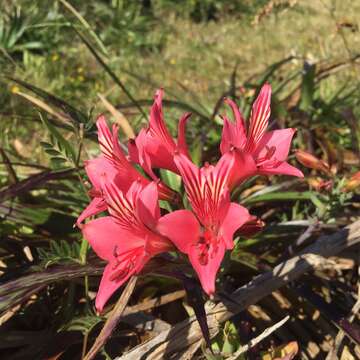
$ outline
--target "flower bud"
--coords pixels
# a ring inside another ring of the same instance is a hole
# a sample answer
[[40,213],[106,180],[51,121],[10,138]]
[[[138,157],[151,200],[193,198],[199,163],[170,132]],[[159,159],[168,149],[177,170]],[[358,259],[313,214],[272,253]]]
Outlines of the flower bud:
[[298,150],[294,153],[297,159],[300,163],[306,167],[317,170],[321,171],[327,174],[331,174],[329,164],[323,160],[320,159],[308,152],[302,150]]
[[358,171],[349,178],[351,179],[348,179],[344,187],[344,190],[347,191],[352,191],[359,187],[360,185],[360,171]]
[[238,230],[238,234],[244,237],[249,238],[255,235],[259,232],[263,230],[265,224],[261,219],[254,217],[254,218],[245,224]]

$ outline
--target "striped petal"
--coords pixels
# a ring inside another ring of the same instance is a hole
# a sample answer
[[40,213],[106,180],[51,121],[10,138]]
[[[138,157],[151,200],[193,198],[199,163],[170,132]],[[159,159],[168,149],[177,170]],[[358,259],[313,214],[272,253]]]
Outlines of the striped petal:
[[[102,152],[104,156],[110,160],[112,160],[113,154],[113,136],[107,124],[106,120],[104,116],[100,116],[97,121],[96,123],[98,131],[98,140],[101,152]],[[116,126],[114,126],[115,130]]]
[[[109,213],[123,229],[131,232],[135,232],[138,234],[142,234],[144,230],[136,216],[134,204],[134,197],[127,197],[113,182],[109,181],[104,177],[102,187],[104,194],[105,199],[108,206]],[[134,182],[132,186],[141,186],[140,182]],[[132,193],[138,190],[132,190]]]
[[231,122],[225,115],[223,118],[223,122],[224,122],[220,147],[221,153],[223,154],[230,150],[233,146],[234,147],[241,149],[243,148],[246,142],[246,138],[245,123],[244,119],[238,107],[235,102],[229,99],[224,99],[225,103],[229,105],[231,108],[234,116],[235,122]]
[[206,208],[205,204],[206,192],[206,179],[197,166],[191,162],[191,160],[181,153],[177,153],[174,157],[175,163],[182,177],[187,195],[190,202],[194,211],[200,219],[206,218]]
[[246,146],[246,150],[251,153],[262,138],[267,128],[270,115],[271,93],[271,87],[269,84],[265,84],[261,89],[259,94],[256,100],[253,105],[250,117],[250,121],[247,141]]

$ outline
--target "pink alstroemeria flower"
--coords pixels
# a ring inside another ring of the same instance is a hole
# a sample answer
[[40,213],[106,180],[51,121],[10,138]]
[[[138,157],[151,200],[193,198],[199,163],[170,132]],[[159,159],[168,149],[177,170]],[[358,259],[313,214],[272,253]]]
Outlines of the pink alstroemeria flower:
[[107,209],[107,205],[104,199],[103,194],[101,188],[100,179],[103,174],[106,174],[108,178],[114,181],[116,176],[117,172],[112,163],[107,160],[104,156],[99,156],[97,158],[85,161],[85,170],[90,181],[93,187],[89,192],[89,196],[92,198],[89,204],[83,211],[80,215],[77,220],[76,225],[80,228],[82,227],[82,223],[85,219],[89,217],[97,214],[106,210]]
[[144,187],[140,181],[135,181],[125,194],[114,183],[103,177],[103,191],[110,215],[93,220],[83,225],[82,233],[98,256],[108,262],[104,271],[96,298],[96,309],[101,312],[106,302],[115,291],[134,274],[138,274],[151,257],[173,249],[173,245],[168,239],[157,232],[156,227],[160,217],[160,211],[158,203],[158,191],[156,182],[152,182]]
[[[89,193],[92,198],[91,202],[78,218],[77,224],[80,228],[82,222],[88,217],[99,213],[106,210],[107,206],[104,200],[103,192],[101,188],[100,179],[102,175],[106,174],[109,181],[114,181],[123,192],[127,192],[134,181],[140,181],[143,186],[149,184],[150,180],[146,178],[138,172],[130,161],[128,160],[120,146],[118,138],[118,127],[114,124],[111,132],[107,124],[104,116],[100,116],[96,123],[98,130],[98,141],[102,155],[94,159],[85,162],[85,169],[90,181],[93,186]],[[161,182],[158,182],[159,193],[160,199],[172,201],[175,197],[175,193]]]
[[[253,105],[250,117],[249,128],[246,135],[245,123],[244,119],[237,105],[230,99],[224,100],[231,107],[235,119],[235,123],[231,122],[227,117],[223,117],[224,123],[220,148],[222,155],[234,147],[242,152],[244,157],[250,154],[255,164],[255,171],[252,175],[258,174],[267,175],[278,174],[291,175],[299,177],[303,177],[302,172],[286,162],[291,144],[291,141],[296,129],[290,128],[270,131],[266,131],[268,125],[270,114],[271,92],[271,85],[265,84],[262,88],[256,100]],[[240,174],[237,183],[244,179]],[[248,164],[251,161],[247,159]]]
[[[188,198],[196,217],[190,213],[186,212],[186,228],[179,231],[179,223],[184,221],[184,210],[175,211],[166,215],[159,220],[158,230],[173,241],[179,250],[187,254],[192,265],[197,273],[204,291],[211,296],[215,291],[215,281],[217,272],[220,266],[226,250],[233,248],[233,235],[242,225],[253,218],[244,207],[230,201],[229,191],[227,186],[234,166],[235,158],[233,152],[228,152],[221,157],[216,166],[206,165],[200,169],[187,157],[182,154],[176,154],[174,160],[183,180]],[[183,231],[188,235],[184,242]]]
[[174,152],[178,151],[188,156],[188,152],[185,135],[185,126],[187,121],[191,114],[186,112],[179,121],[178,128],[178,138],[176,142],[170,134],[165,124],[162,106],[163,90],[159,89],[155,95],[154,103],[151,108],[149,124],[148,128],[142,129],[135,140],[130,140],[128,146],[130,157],[133,162],[140,164],[147,173],[154,178],[152,168],[161,168],[170,170],[178,174],[178,170],[174,162]]

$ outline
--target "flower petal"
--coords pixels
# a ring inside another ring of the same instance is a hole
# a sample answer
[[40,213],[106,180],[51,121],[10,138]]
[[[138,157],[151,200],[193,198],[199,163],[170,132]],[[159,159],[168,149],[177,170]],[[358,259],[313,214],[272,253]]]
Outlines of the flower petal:
[[232,166],[231,174],[228,181],[228,186],[230,190],[237,186],[250,177],[255,175],[257,171],[257,167],[252,155],[241,150],[237,149],[233,149],[229,154],[234,157],[233,168]]
[[133,267],[122,277],[113,279],[114,274],[117,269],[116,265],[112,262],[107,264],[104,270],[103,274],[96,297],[95,306],[98,312],[102,312],[105,305],[109,299],[119,287],[121,287],[131,276],[140,272],[147,260],[140,261]]
[[[175,144],[170,146],[160,138],[160,135],[156,134],[149,129],[142,129],[136,139],[136,147],[137,147],[139,163],[150,177],[154,179],[156,177],[153,172],[151,168],[162,168],[177,172],[177,168],[176,167],[173,160],[173,154],[175,150]],[[133,154],[131,158],[136,159],[136,154]],[[134,153],[133,148],[131,153]]]
[[103,217],[93,220],[85,224],[82,229],[83,236],[88,241],[95,252],[99,257],[105,260],[110,261],[114,259],[114,250],[118,247],[122,253],[145,244],[145,239],[143,239],[126,230],[121,226],[110,216]]
[[206,180],[204,175],[196,165],[191,162],[191,160],[181,153],[177,153],[174,157],[174,161],[178,169],[184,183],[186,192],[193,209],[196,214],[200,218],[204,216],[204,205],[206,189]]
[[155,95],[155,100],[150,112],[149,128],[152,135],[161,143],[168,149],[175,149],[176,147],[175,143],[168,130],[164,121],[162,107],[163,89],[158,89]]
[[176,246],[179,250],[185,253],[188,253],[189,247],[197,242],[200,235],[200,229],[199,222],[191,211],[187,210],[178,210],[170,213],[160,218],[157,224],[156,229],[161,235],[165,236],[171,240]]
[[150,158],[148,151],[150,150],[149,144],[149,140],[150,134],[149,136],[148,130],[143,128],[140,131],[136,139],[128,143],[128,147],[130,159],[135,163],[139,164],[150,177],[154,180],[156,179],[156,175],[153,173],[152,166]]
[[238,229],[252,218],[247,209],[235,203],[231,203],[228,210],[226,215],[222,223],[219,231],[219,235],[223,237],[227,249],[232,249],[234,245],[233,242],[233,235]]
[[176,144],[165,124],[162,108],[162,104],[163,90],[161,89],[156,92],[154,103],[151,108],[150,114],[149,127],[146,129],[142,129],[136,139],[130,142],[128,146],[131,160],[136,163],[140,164],[148,175],[155,181],[156,177],[152,170],[154,168],[163,168],[178,173],[177,168],[174,163],[173,156],[178,146],[180,152],[188,155],[187,145],[185,139],[185,124],[190,114],[186,114],[179,120],[179,137],[178,144]]
[[268,84],[264,84],[261,89],[259,94],[253,105],[250,117],[250,121],[247,141],[246,148],[247,151],[252,152],[256,146],[262,138],[268,126],[268,121],[270,116],[271,92],[271,86]]
[[242,149],[246,142],[246,133],[244,124],[245,122],[243,117],[238,107],[235,102],[229,99],[225,99],[225,103],[229,105],[232,109],[235,121],[235,123],[230,121],[226,116],[222,117],[224,122],[221,141],[220,148],[222,154],[230,150],[232,146]]
[[153,229],[157,222],[160,217],[160,210],[158,202],[158,191],[156,182],[152,182],[140,191],[137,201],[137,205],[136,208],[138,216],[143,223],[151,229]]
[[292,139],[297,129],[290,128],[286,128],[288,129],[283,129],[270,131],[266,132],[257,147],[253,154],[255,158],[261,158],[266,156],[268,149],[275,148],[275,153],[274,151],[273,157],[280,161],[284,161],[287,159]]
[[139,182],[133,182],[129,190],[128,191],[131,195],[128,197],[114,182],[108,181],[104,177],[102,187],[104,193],[104,197],[106,202],[108,206],[108,211],[112,217],[114,217],[117,223],[119,224],[125,229],[131,232],[143,233],[143,228],[139,220],[136,215],[135,210],[134,193],[138,192],[141,185]]
[[221,264],[223,258],[225,253],[225,243],[220,240],[215,250],[212,244],[209,249],[209,254],[207,263],[203,264],[200,259],[199,251],[197,245],[191,246],[189,250],[189,259],[198,276],[203,289],[209,296],[215,292],[215,284],[216,276]]
[[221,139],[220,148],[221,154],[224,154],[229,151],[234,145],[235,147],[234,141],[235,143],[237,138],[236,133],[236,125],[229,120],[226,116],[222,116],[223,121],[223,125]]
[[185,155],[189,157],[188,146],[187,147],[185,132],[187,120],[191,117],[191,113],[186,113],[180,118],[178,126],[178,133],[177,146],[179,151]]
[[76,225],[80,228],[84,225],[80,224],[87,218],[91,216],[95,215],[106,210],[107,209],[107,205],[104,199],[100,197],[96,197],[91,200],[91,201],[88,206],[84,209],[78,218],[76,222]]
[[[132,162],[136,164],[140,164],[139,151],[136,144],[136,139],[129,139],[128,142],[128,149],[129,157]],[[142,130],[141,129],[139,134],[140,134]]]
[[99,190],[101,187],[100,179],[105,173],[107,181],[114,181],[119,188],[124,192],[127,192],[133,182],[139,180],[144,185],[148,184],[150,181],[140,174],[128,160],[120,146],[117,134],[119,129],[114,128],[112,136],[106,124],[106,130],[103,129],[105,125],[100,122],[103,137],[107,139],[106,144],[110,141],[107,137],[111,136],[112,145],[111,148],[111,157],[107,155],[103,155],[95,159],[87,161],[85,167],[90,180],[93,184],[95,188]]
[[117,173],[116,169],[108,159],[103,156],[98,157],[90,160],[85,161],[85,170],[90,181],[96,190],[98,190],[101,188],[100,179],[102,175],[106,174],[107,178],[114,179]]
[[[106,303],[114,292],[128,279],[124,278],[120,281],[109,280],[113,272],[112,267],[114,266],[110,263],[106,265],[104,270],[97,294],[95,304],[97,311],[101,313]],[[129,277],[132,275],[130,273]]]
[[[100,116],[97,121],[96,123],[98,130],[98,140],[100,147],[100,149],[104,156],[109,159],[112,159],[113,151],[113,136],[107,124],[106,120],[104,116]],[[115,130],[116,126],[114,126]]]
[[113,130],[112,139],[112,160],[119,171],[128,171],[133,168],[131,163],[130,162],[127,158],[124,152],[120,145],[118,134],[119,128],[114,126]]
[[264,175],[276,175],[274,174],[283,175],[289,175],[298,177],[303,178],[304,176],[302,172],[300,170],[284,161],[274,167],[266,167],[260,166],[258,169],[258,173]]

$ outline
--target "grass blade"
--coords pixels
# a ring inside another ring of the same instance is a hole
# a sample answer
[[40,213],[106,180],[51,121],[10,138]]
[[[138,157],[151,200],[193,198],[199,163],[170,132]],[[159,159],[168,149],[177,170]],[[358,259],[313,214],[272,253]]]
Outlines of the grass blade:
[[121,81],[104,61],[88,41],[81,33],[74,28],[73,27],[74,30],[89,50],[93,55],[98,62],[104,69],[112,79],[122,90],[134,105],[140,112],[144,118],[147,118],[146,114],[140,105],[137,101],[127,89],[123,83]]
[[94,39],[103,53],[107,55],[108,53],[105,46],[104,45],[101,40],[97,35],[92,29],[90,25],[82,15],[69,3],[65,0],[59,0],[60,3],[75,16]]

